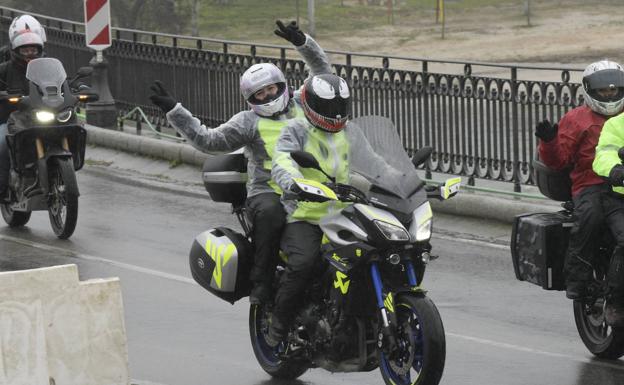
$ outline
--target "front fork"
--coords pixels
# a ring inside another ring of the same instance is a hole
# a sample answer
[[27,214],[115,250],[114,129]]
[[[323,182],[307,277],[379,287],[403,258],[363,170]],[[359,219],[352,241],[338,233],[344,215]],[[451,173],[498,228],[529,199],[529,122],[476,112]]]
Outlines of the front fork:
[[[395,335],[396,327],[390,320],[396,320],[394,305],[394,300],[391,293],[388,293],[385,300],[383,294],[383,284],[380,273],[378,262],[373,262],[370,267],[378,308],[381,316],[382,326],[378,335],[377,346],[389,355],[396,350],[396,339]],[[416,288],[418,285],[414,267],[412,261],[406,261],[405,264],[407,271],[408,281],[411,288]],[[390,318],[388,312],[392,314]]]
[[[38,136],[35,141],[37,154],[37,159],[38,173],[40,184],[41,189],[46,196],[49,192],[49,187],[48,172],[47,161],[45,158],[45,149],[42,141]],[[69,146],[67,137],[63,136],[61,143],[62,147],[65,151],[69,151]]]

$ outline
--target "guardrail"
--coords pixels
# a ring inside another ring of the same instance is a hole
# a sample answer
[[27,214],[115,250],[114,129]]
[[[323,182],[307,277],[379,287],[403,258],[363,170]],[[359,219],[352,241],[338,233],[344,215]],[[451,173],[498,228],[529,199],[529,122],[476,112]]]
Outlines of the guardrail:
[[[393,120],[408,152],[426,145],[434,146],[435,152],[426,166],[428,170],[467,176],[469,185],[481,178],[514,182],[514,190],[520,192],[522,184],[534,184],[531,161],[536,145],[533,130],[536,123],[545,118],[556,121],[568,110],[583,103],[578,80],[583,69],[572,67],[524,66],[464,61],[455,61],[334,51],[329,51],[334,71],[347,79],[352,89],[354,116],[377,114],[389,117]],[[246,107],[239,93],[239,76],[252,64],[269,60],[283,69],[290,84],[298,88],[307,76],[304,65],[292,47],[183,36],[117,28],[113,28],[113,45],[105,51],[109,66],[110,87],[122,116],[138,106],[147,113],[154,124],[166,125],[164,116],[148,102],[149,84],[155,79],[161,79],[172,89],[177,98],[208,126],[216,126]],[[93,54],[84,44],[84,24],[40,15],[36,15],[47,28],[48,42],[45,51],[62,60],[70,73],[82,65],[86,65]],[[6,32],[11,19],[21,11],[0,6],[0,44],[6,44]]]

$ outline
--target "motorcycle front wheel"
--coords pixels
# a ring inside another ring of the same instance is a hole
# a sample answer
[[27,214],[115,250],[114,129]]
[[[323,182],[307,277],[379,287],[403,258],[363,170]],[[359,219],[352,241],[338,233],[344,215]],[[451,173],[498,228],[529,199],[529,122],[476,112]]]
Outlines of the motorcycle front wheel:
[[78,193],[76,177],[71,158],[62,159],[54,159],[49,170],[49,186],[50,198],[48,208],[49,217],[52,228],[57,237],[61,239],[67,239],[72,235],[76,227],[78,212]]
[[269,313],[265,311],[265,307],[261,305],[251,305],[249,316],[249,328],[252,347],[257,360],[264,371],[270,375],[277,378],[291,380],[297,378],[307,371],[309,365],[305,362],[299,361],[286,361],[281,359],[277,353],[277,349],[268,345],[265,337],[268,331],[269,319]]
[[432,301],[428,297],[405,293],[398,295],[395,301],[395,308],[397,320],[397,349],[389,358],[385,353],[380,352],[379,364],[382,377],[387,385],[437,385],[442,377],[445,361],[445,351],[446,347],[444,330],[441,318],[437,309]]
[[579,300],[575,300],[573,304],[575,321],[578,333],[587,349],[593,354],[600,358],[616,360],[624,355],[624,328],[613,328],[606,324],[604,317],[604,298],[599,298],[596,302],[592,304]]

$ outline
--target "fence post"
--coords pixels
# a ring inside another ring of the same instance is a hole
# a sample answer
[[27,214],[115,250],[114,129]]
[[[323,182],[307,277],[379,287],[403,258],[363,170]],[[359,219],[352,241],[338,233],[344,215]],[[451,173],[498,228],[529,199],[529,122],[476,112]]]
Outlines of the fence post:
[[117,121],[117,111],[115,106],[115,102],[110,90],[108,80],[108,61],[104,58],[102,53],[98,51],[98,55],[102,55],[101,60],[98,60],[97,55],[93,57],[89,63],[93,68],[93,73],[91,77],[92,81],[92,87],[95,93],[99,94],[99,100],[95,102],[86,104],[86,122],[92,125],[105,128],[116,129]]
[[514,192],[521,192],[519,158],[519,130],[518,115],[517,92],[518,88],[517,75],[517,67],[511,67],[511,90],[512,124],[512,137],[513,153],[512,176],[514,187]]

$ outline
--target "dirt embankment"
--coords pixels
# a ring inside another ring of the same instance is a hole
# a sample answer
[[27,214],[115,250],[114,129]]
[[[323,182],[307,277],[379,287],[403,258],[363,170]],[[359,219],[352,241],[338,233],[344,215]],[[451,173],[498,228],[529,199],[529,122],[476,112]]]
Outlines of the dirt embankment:
[[323,46],[330,49],[453,60],[528,63],[548,63],[581,66],[605,58],[624,63],[624,8],[615,1],[603,1],[547,0],[538,2],[532,0],[531,26],[527,24],[521,1],[516,1],[509,5],[496,7],[481,7],[477,9],[461,11],[448,10],[444,39],[441,38],[441,25],[435,23],[435,13],[424,11],[422,17],[408,24],[388,25],[360,31],[352,36],[318,36]]

